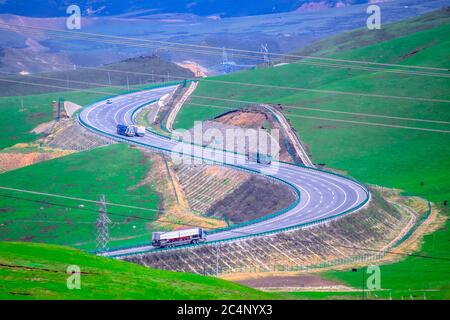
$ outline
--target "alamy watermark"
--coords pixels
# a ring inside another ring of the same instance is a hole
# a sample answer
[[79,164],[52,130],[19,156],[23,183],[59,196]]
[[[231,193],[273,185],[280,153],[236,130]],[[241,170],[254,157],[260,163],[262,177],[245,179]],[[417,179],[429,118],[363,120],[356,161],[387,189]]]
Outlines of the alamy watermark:
[[66,25],[67,29],[72,30],[77,30],[81,29],[81,11],[79,6],[73,4],[67,7],[66,13],[70,15],[67,19],[66,21]]
[[367,18],[366,25],[369,30],[377,30],[381,29],[381,9],[379,6],[375,5],[369,5],[366,11],[370,16]]
[[81,289],[81,270],[79,266],[75,265],[70,265],[69,267],[68,265],[66,272],[66,273],[70,275],[67,277],[66,282],[67,289],[72,290],[77,290]]
[[371,291],[381,290],[381,271],[379,267],[380,266],[372,265],[367,267],[366,272],[368,276],[366,282],[367,289]]
[[279,167],[280,144],[279,146],[280,133],[278,129],[273,129],[269,132],[263,129],[243,128],[205,128],[202,122],[195,122],[194,127],[190,130],[179,130],[174,132],[172,138],[177,141],[173,146],[171,150],[171,158],[175,164],[200,164],[205,163],[246,166],[254,168],[256,165],[262,174],[277,174]]

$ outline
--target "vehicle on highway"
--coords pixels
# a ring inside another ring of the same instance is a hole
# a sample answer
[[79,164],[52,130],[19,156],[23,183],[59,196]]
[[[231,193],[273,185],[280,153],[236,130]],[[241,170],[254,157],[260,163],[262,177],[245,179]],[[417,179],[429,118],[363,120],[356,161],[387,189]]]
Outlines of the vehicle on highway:
[[146,130],[144,126],[134,126],[135,135],[139,137],[144,137],[145,135]]
[[157,248],[171,247],[176,246],[188,244],[195,244],[206,241],[206,235],[205,231],[201,228],[192,228],[188,229],[166,232],[154,232],[152,235],[152,245]]
[[137,136],[138,137],[144,137],[145,135],[146,130],[144,126],[128,125],[123,125],[119,124],[118,126],[117,124],[117,133],[121,135],[123,135],[129,137]]
[[248,153],[247,155],[247,159],[250,161],[254,161],[260,164],[269,165],[271,164],[272,158],[270,155],[263,154],[259,152],[255,152],[257,153]]
[[108,104],[112,104],[113,103],[111,99],[108,99],[106,103]]
[[123,125],[119,124],[118,126],[117,124],[117,132],[120,136],[121,135],[129,137],[135,136],[135,131],[133,127],[134,126],[127,125]]

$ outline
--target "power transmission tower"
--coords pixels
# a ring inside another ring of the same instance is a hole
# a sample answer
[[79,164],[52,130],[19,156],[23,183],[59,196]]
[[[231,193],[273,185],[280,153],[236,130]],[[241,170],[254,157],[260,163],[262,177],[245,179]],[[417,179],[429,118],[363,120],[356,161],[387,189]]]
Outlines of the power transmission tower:
[[97,231],[97,248],[96,248],[98,252],[105,252],[108,250],[109,238],[110,240],[109,233],[109,225],[111,221],[108,216],[106,206],[105,196],[101,194],[99,205],[99,215],[96,223]]
[[268,44],[261,44],[261,51],[263,55],[264,64],[267,66],[270,66],[270,61],[268,49]]
[[228,54],[225,47],[223,47],[222,60],[223,71],[226,75],[227,74],[231,72],[231,68],[229,59],[228,58]]

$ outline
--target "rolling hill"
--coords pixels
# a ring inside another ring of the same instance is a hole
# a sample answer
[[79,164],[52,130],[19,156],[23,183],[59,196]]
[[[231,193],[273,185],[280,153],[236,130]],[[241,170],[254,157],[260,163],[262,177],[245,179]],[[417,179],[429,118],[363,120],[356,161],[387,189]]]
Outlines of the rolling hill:
[[[165,59],[177,62],[195,61],[213,73],[221,72],[222,52],[209,54],[192,52],[183,47],[176,50],[169,50],[165,47],[157,44],[149,45],[148,41],[162,41],[260,51],[262,44],[267,44],[270,52],[291,52],[320,39],[336,34],[365,26],[367,17],[367,1],[351,6],[304,12],[294,11],[282,12],[272,11],[273,6],[267,6],[272,0],[257,3],[253,1],[242,3],[237,6],[229,4],[233,1],[196,1],[197,6],[192,7],[194,14],[185,11],[184,7],[170,1],[164,3],[162,7],[172,8],[157,15],[158,11],[140,10],[126,2],[115,1],[117,8],[128,8],[136,11],[120,15],[83,15],[82,30],[76,31],[139,39],[139,46],[128,46],[129,41],[86,41],[87,37],[66,38],[30,29],[36,27],[68,32],[66,25],[67,16],[63,10],[60,17],[44,18],[35,18],[52,9],[65,10],[66,1],[56,1],[47,6],[47,1],[37,2],[7,1],[5,5],[12,4],[18,11],[4,9],[5,14],[0,13],[0,21],[3,25],[0,29],[0,70],[15,73],[24,71],[32,73],[67,69],[59,64],[85,66],[97,66],[115,62],[140,55],[148,55],[158,50],[161,56]],[[382,10],[383,24],[419,15],[448,5],[448,0],[423,1],[419,0],[398,0],[378,3]],[[246,8],[252,8],[261,14],[242,17],[237,17],[232,13],[223,18],[204,16],[195,9],[223,6],[236,11],[244,10],[241,14],[250,14]],[[236,64],[251,66],[262,62],[257,59],[249,59],[233,55],[232,59]],[[21,2],[26,5],[24,13],[11,14],[19,11]],[[4,24],[24,26],[19,30],[12,29]],[[320,2],[323,4],[336,3],[332,0]],[[257,9],[265,6],[270,10],[266,11]],[[298,1],[297,7],[305,1]],[[285,1],[292,4],[296,1]]]
[[[347,92],[374,93],[386,95],[449,99],[449,80],[445,77],[425,77],[412,74],[397,74],[381,70],[364,70],[344,68],[333,68],[306,64],[309,60],[303,60],[297,63],[277,67],[237,73],[227,76],[202,81],[194,95],[201,96],[258,102],[283,104],[287,116],[303,140],[310,146],[315,162],[347,171],[355,177],[365,182],[398,188],[421,195],[439,203],[450,198],[450,192],[445,168],[449,166],[447,133],[420,130],[448,130],[449,117],[446,103],[331,94],[266,87],[254,87],[241,84],[270,85]],[[449,18],[442,20],[442,25],[386,41],[338,53],[329,57],[341,59],[360,60],[447,68],[450,46],[447,35],[450,30]],[[179,114],[175,124],[176,128],[190,128],[195,120],[211,119],[229,108],[235,108],[246,104],[198,98],[193,98],[190,105],[186,105]],[[442,12],[427,17],[431,20],[436,16],[442,19]],[[395,24],[384,29],[388,30],[402,26]],[[407,29],[410,22],[402,22],[403,28]],[[194,104],[214,105],[207,108]],[[367,30],[365,36],[373,37]],[[219,83],[226,80],[227,84]]]
[[[130,263],[99,257],[70,248],[49,245],[0,242],[0,299],[140,299],[275,299],[281,297],[275,294],[266,293],[237,284],[222,280],[192,274],[171,272],[152,269]],[[81,290],[69,290],[66,285],[68,275],[66,271],[69,265],[78,265],[81,270]]]
[[[64,66],[67,71],[62,71],[42,73],[36,73],[29,75],[4,75],[0,73],[1,78],[12,82],[0,81],[1,87],[0,96],[23,96],[55,92],[69,91],[68,88],[72,90],[77,89],[100,88],[104,87],[104,90],[110,90],[110,86],[122,86],[125,90],[127,86],[137,85],[188,78],[195,78],[194,73],[173,63],[153,55],[151,56],[142,56],[128,59],[115,63],[103,65],[96,68],[76,68],[71,70],[68,64]],[[30,82],[32,85],[25,84]]]
[[[450,163],[448,137],[450,120],[447,102],[415,101],[414,97],[450,100],[450,81],[443,70],[444,77],[424,76],[413,74],[396,74],[385,69],[377,70],[350,68],[335,68],[307,64],[310,60],[303,60],[298,63],[234,74],[217,78],[232,84],[203,81],[194,94],[198,96],[282,104],[286,115],[302,140],[309,145],[315,162],[344,171],[363,182],[401,189],[404,194],[415,194],[434,202],[441,211],[442,220],[447,219],[449,211],[444,201],[450,199],[449,172]],[[329,38],[305,48],[297,53],[340,59],[357,60],[449,69],[450,43],[447,35],[450,31],[449,9],[443,9],[418,18],[385,26],[381,31],[371,32],[363,29]],[[419,299],[427,298],[448,299],[450,290],[447,271],[449,255],[448,242],[450,221],[439,224],[439,230],[426,237],[418,253],[436,258],[409,257],[397,263],[382,266],[382,288],[390,288],[394,299],[410,298]],[[192,98],[191,104],[183,107],[176,123],[177,128],[187,128],[192,126],[193,120],[204,120],[245,104],[227,101]],[[270,85],[347,92],[372,93],[408,97],[414,99],[396,99],[300,91],[263,86]],[[326,272],[325,277],[340,280],[358,288],[362,274],[344,270]],[[245,86],[243,82],[264,85],[259,87]],[[205,107],[195,103],[211,105]]]

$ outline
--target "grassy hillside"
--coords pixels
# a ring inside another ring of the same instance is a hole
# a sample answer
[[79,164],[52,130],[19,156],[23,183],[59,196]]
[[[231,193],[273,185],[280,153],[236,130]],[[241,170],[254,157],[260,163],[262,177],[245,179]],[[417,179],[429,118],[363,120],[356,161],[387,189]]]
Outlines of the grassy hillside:
[[[124,145],[119,144],[70,155],[65,157],[43,162],[5,173],[0,175],[0,186],[64,195],[97,201],[101,194],[105,194],[107,202],[132,205],[157,210],[160,199],[153,186],[146,184],[141,186],[137,185],[146,175],[152,164],[140,151]],[[22,193],[14,191],[0,190],[0,240],[41,242],[68,245],[85,249],[95,249],[96,231],[95,222],[98,216],[98,206],[93,203]],[[107,210],[113,223],[110,227],[114,246],[148,242],[151,226],[148,222],[130,216],[152,219],[157,216],[157,212],[108,206]]]
[[302,55],[325,56],[333,54],[333,55],[350,50],[383,42],[440,26],[450,22],[450,8],[446,8],[438,10],[413,18],[390,24],[375,32],[368,31],[367,29],[360,29],[335,35],[313,43],[296,52],[295,54]]
[[[0,126],[3,130],[0,130],[0,149],[8,147],[20,142],[29,142],[39,138],[39,136],[29,132],[38,125],[53,120],[52,101],[56,101],[60,98],[85,106],[99,100],[104,99],[113,95],[126,93],[126,90],[118,88],[102,88],[98,89],[94,88],[88,91],[67,91],[61,92],[21,96],[16,96],[0,97],[0,107],[2,111],[0,114]],[[132,91],[140,88],[148,88],[152,85],[138,85],[130,87]],[[21,87],[27,87],[25,84]]]
[[[101,257],[97,257],[74,249],[49,245],[14,243],[0,242],[0,299],[271,299],[279,297],[274,294],[264,293],[244,286],[213,278],[184,273],[179,273],[150,269],[142,266]],[[68,275],[66,271],[69,265],[78,265],[81,270],[81,290],[68,290],[66,284]]]
[[[382,289],[390,291],[393,299],[410,299],[410,294],[415,300],[424,298],[424,293],[427,299],[450,299],[450,289],[449,260],[442,260],[428,259],[416,257],[410,257],[398,263],[381,266],[381,285]],[[448,240],[450,221],[447,221],[445,227],[438,231],[426,237],[424,244],[421,250],[421,254],[442,258],[450,259],[450,244]],[[324,277],[342,281],[356,288],[361,287],[361,282],[362,276],[361,271],[356,273],[349,271],[336,271],[325,273]],[[381,293],[380,296],[387,297],[387,292]]]
[[[301,137],[309,146],[315,162],[343,170],[363,182],[401,189],[406,193],[419,195],[437,203],[442,209],[444,200],[450,200],[450,146],[448,142],[449,133],[387,127],[389,125],[422,129],[449,130],[450,116],[447,103],[315,93],[291,90],[245,86],[240,84],[232,85],[203,81],[194,95],[290,105],[283,110]],[[448,10],[439,12],[410,21],[383,27],[382,31],[359,31],[334,37],[317,44],[302,52],[342,59],[373,61],[377,62],[448,68],[450,52],[449,25]],[[299,64],[239,73],[217,78],[221,80],[306,88],[440,99],[450,99],[450,78],[430,77],[351,69],[337,69]],[[382,288],[390,289],[394,298],[409,297],[409,289],[415,299],[422,298],[425,291],[427,298],[449,298],[448,261],[416,258],[410,257],[401,262],[382,267]],[[194,121],[207,119],[243,104],[194,98],[190,105],[184,106],[175,124],[179,128],[191,127]],[[420,254],[450,259],[448,243],[449,231],[448,221],[444,228],[427,237]],[[341,280],[355,287],[361,287],[361,273],[343,272],[329,272],[326,276]],[[442,123],[368,116],[367,114],[447,122]],[[213,105],[217,107],[201,107],[194,103]],[[315,295],[299,294],[309,298]],[[448,209],[444,209],[444,215],[448,215]],[[361,113],[356,115],[341,112]]]
[[[450,198],[449,171],[442,169],[450,167],[448,133],[444,133],[398,128],[390,128],[382,125],[389,125],[442,130],[448,130],[448,124],[344,114],[338,112],[350,112],[449,122],[448,103],[442,103],[329,94],[218,83],[203,81],[194,95],[272,103],[280,103],[293,106],[285,109],[285,113],[303,140],[310,146],[315,162],[348,171],[352,175],[365,182],[403,189],[408,192],[418,194],[438,203]],[[359,70],[337,69],[299,64],[291,64],[285,66],[233,74],[219,79],[228,81],[330,90],[443,99],[450,99],[450,79]],[[344,52],[339,57],[350,59],[443,67],[447,67],[450,50],[450,41],[446,35],[450,32],[450,23],[437,27],[392,40]],[[176,121],[176,128],[192,127],[193,121],[211,118],[231,108],[240,107],[235,103],[193,98],[190,105],[183,107]],[[223,108],[198,106],[194,103],[218,106]],[[351,121],[367,123],[375,125],[358,124]],[[307,110],[298,108],[309,108],[321,110]]]
[[105,97],[105,93],[67,92],[62,93],[55,93],[36,95],[32,95],[21,97],[0,97],[0,107],[2,111],[0,114],[0,126],[3,128],[0,131],[0,149],[8,147],[20,142],[29,142],[38,138],[39,136],[30,132],[33,128],[42,123],[50,121],[53,117],[52,112],[52,101],[57,101],[60,96],[65,99],[82,105],[87,104]]

